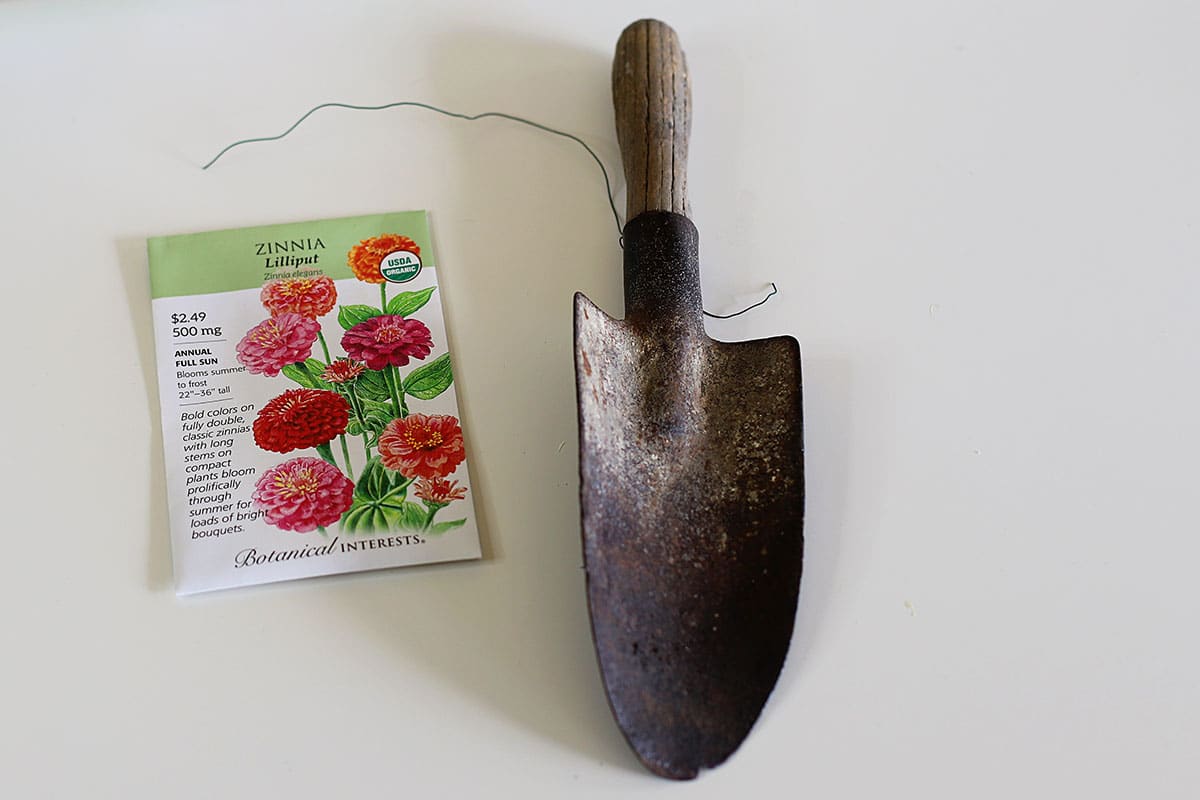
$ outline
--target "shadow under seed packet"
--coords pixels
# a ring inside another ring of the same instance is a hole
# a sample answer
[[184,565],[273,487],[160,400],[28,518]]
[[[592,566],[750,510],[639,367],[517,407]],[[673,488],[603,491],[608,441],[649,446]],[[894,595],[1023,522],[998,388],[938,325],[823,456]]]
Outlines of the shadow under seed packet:
[[175,584],[182,594],[321,575],[481,557],[481,553],[427,215],[417,211],[151,238],[148,247]]

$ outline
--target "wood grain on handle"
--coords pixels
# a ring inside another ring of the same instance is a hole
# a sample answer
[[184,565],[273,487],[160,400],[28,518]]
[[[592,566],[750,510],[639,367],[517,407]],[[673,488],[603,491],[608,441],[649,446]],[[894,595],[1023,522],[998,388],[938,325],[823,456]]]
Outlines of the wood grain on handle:
[[691,121],[691,99],[685,57],[674,29],[659,21],[646,19],[633,23],[622,32],[617,44],[613,66],[613,93],[617,133],[623,161],[627,188],[627,223],[644,211],[669,211],[689,216],[686,188],[687,152]]

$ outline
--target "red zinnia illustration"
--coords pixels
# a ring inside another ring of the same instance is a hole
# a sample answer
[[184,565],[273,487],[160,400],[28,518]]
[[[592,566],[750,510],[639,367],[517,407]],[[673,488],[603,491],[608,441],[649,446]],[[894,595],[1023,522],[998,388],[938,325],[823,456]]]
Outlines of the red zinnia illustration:
[[333,280],[325,275],[315,278],[297,278],[274,280],[265,284],[261,290],[260,299],[264,307],[274,316],[284,313],[294,313],[312,319],[322,316],[332,310],[337,300],[337,292]]
[[327,366],[320,376],[322,380],[331,383],[342,384],[353,380],[366,369],[365,365],[345,358],[335,361]]
[[458,486],[458,481],[452,481],[436,477],[430,479],[422,478],[417,481],[414,495],[430,504],[445,505],[455,500],[461,500],[465,498],[468,488]]
[[386,365],[406,366],[411,358],[424,359],[431,351],[433,344],[429,329],[419,320],[389,314],[372,317],[348,329],[341,340],[342,347],[352,359],[363,362],[372,370],[383,369]]
[[427,415],[416,413],[404,418],[393,419],[386,427],[378,439],[378,449],[382,465],[412,478],[440,478],[451,474],[466,457],[460,423],[455,417],[447,415]]
[[336,523],[351,504],[355,485],[334,466],[319,458],[299,457],[287,461],[264,472],[257,481],[252,497],[257,507],[264,511],[267,522],[280,528],[302,533]]
[[253,433],[256,443],[265,450],[282,453],[327,443],[336,436],[345,432],[349,418],[350,407],[345,399],[332,391],[302,388],[288,390],[268,402],[259,412],[253,424]]
[[238,361],[251,373],[275,376],[288,364],[306,360],[310,355],[319,330],[319,325],[316,321],[294,313],[286,312],[272,317],[253,327],[238,344],[236,348]]
[[411,238],[396,234],[383,234],[383,235],[366,239],[351,248],[348,254],[348,264],[358,279],[373,284],[382,284],[386,280],[381,272],[380,266],[385,256],[397,251],[408,251],[419,257],[421,249]]

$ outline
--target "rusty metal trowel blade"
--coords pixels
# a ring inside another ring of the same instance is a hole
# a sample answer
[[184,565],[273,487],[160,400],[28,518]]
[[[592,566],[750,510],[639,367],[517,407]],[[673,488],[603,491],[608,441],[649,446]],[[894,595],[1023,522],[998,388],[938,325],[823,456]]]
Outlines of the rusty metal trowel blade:
[[579,407],[582,532],[589,607],[601,674],[618,725],[645,766],[662,776],[684,780],[724,761],[746,737],[774,686],[789,648],[797,602],[803,554],[803,456],[800,355],[796,341],[789,337],[734,343],[717,342],[705,336],[700,311],[695,229],[684,216],[649,211],[626,226],[626,320],[612,319],[581,294],[575,301],[576,372]]

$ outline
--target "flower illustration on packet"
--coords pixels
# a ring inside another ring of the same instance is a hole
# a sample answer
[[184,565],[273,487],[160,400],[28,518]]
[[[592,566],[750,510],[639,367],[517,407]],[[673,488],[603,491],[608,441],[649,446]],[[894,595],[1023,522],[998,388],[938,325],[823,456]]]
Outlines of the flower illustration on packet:
[[[284,390],[259,409],[252,425],[254,441],[264,451],[281,454],[304,453],[273,466],[258,478],[252,500],[267,522],[284,532],[307,533],[338,525],[345,535],[407,530],[437,537],[466,523],[466,518],[437,520],[439,513],[466,499],[467,488],[452,478],[466,459],[461,423],[454,415],[409,410],[409,403],[431,402],[454,383],[448,351],[432,357],[439,346],[427,324],[415,316],[430,300],[437,286],[388,295],[389,282],[380,269],[383,258],[402,250],[419,257],[421,249],[412,238],[394,232],[362,240],[347,251],[347,265],[361,286],[379,286],[378,301],[348,304],[329,276],[272,279],[263,285],[259,298],[268,317],[249,329],[236,347],[237,358],[249,373],[271,380],[281,375],[298,386]],[[336,310],[342,354],[332,353],[320,320]]]

